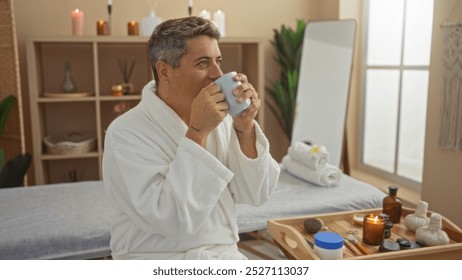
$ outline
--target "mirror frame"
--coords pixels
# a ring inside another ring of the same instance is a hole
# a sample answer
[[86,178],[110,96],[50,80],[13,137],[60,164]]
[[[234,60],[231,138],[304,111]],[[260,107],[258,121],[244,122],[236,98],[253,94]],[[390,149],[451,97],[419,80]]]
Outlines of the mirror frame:
[[345,129],[355,43],[356,27],[356,20],[346,20],[322,21],[308,22],[305,28],[303,48],[300,69],[300,74],[297,95],[295,116],[291,144],[299,141],[308,142],[314,145],[325,145],[330,155],[329,164],[340,168],[343,160],[343,149],[345,138]]

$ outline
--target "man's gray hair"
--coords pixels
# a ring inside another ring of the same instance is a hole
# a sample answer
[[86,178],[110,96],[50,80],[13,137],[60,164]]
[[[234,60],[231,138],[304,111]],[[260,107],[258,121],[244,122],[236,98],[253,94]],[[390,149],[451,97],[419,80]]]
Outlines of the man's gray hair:
[[214,23],[201,17],[191,16],[193,17],[188,17],[168,20],[161,23],[155,28],[149,40],[150,60],[156,83],[157,84],[159,79],[155,64],[158,61],[163,61],[175,68],[179,67],[180,59],[187,51],[186,44],[188,40],[204,35],[220,40],[220,32]]

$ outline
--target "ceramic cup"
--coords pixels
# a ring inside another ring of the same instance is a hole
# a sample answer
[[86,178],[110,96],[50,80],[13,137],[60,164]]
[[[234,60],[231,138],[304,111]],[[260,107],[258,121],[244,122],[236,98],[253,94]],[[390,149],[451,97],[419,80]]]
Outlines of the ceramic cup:
[[218,85],[225,96],[226,100],[229,105],[228,113],[233,117],[238,116],[246,109],[250,106],[251,100],[248,98],[239,104],[236,100],[237,97],[232,94],[232,92],[237,86],[241,85],[241,81],[234,81],[233,77],[236,76],[237,73],[233,71],[228,73],[217,79],[214,83]]

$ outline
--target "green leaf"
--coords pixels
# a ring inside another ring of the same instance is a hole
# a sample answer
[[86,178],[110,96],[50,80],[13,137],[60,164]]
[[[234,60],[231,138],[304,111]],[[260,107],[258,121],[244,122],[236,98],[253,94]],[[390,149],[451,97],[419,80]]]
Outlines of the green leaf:
[[6,162],[4,151],[3,149],[0,149],[0,174]]
[[306,24],[305,20],[298,20],[295,30],[282,24],[279,30],[273,28],[274,36],[271,44],[276,52],[274,59],[277,61],[281,71],[279,80],[272,83],[271,87],[267,89],[275,104],[267,103],[270,109],[274,114],[289,140],[291,140],[292,130],[295,113],[295,106],[299,77],[300,63],[303,46],[304,32]]
[[9,111],[10,111],[15,100],[15,96],[11,95],[3,99],[0,103],[0,137],[2,136],[4,128],[5,128],[7,119],[8,119]]

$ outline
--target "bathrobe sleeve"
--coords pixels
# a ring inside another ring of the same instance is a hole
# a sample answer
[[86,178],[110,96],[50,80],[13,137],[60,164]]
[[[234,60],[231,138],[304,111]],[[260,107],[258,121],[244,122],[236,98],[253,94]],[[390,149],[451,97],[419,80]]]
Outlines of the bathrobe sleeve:
[[231,128],[230,145],[228,153],[228,166],[234,174],[234,177],[230,184],[230,191],[236,203],[258,206],[267,201],[271,196],[277,184],[280,172],[280,166],[271,156],[269,149],[269,143],[257,122],[254,121],[256,136],[257,159],[253,159],[247,158],[242,152],[235,130]]
[[220,195],[232,179],[233,175],[224,165],[208,152],[192,141],[186,138],[181,139],[175,154],[156,143],[162,142],[168,147],[168,139],[159,138],[151,142],[153,132],[143,140],[143,135],[134,135],[126,131],[114,130],[109,129],[106,135],[105,144],[105,154],[103,164],[103,174],[106,188],[117,204],[116,206],[128,215],[140,229],[147,233],[169,236],[187,237],[197,231],[207,218],[216,205]]

